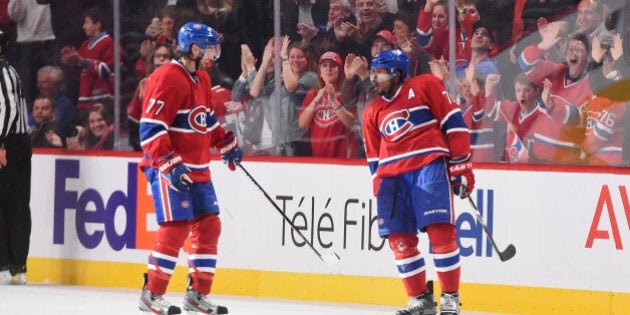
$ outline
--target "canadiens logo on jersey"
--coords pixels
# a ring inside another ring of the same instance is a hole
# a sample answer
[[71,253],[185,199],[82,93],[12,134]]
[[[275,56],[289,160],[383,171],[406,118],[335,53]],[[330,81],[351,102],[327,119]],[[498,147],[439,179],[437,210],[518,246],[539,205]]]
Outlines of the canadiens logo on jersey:
[[409,119],[411,115],[407,109],[403,109],[396,111],[390,113],[383,119],[379,128],[382,134],[388,141],[392,142],[396,142],[411,130],[415,126]]
[[336,122],[340,121],[339,118],[336,113],[332,107],[333,106],[323,106],[323,108],[322,109],[317,111],[314,117],[314,122],[318,125],[324,127],[329,126],[336,123]]
[[379,127],[382,137],[391,142],[396,142],[410,132],[427,124],[435,121],[427,106],[421,105],[423,106],[418,106],[407,109],[408,108],[393,111],[386,115],[382,121]]
[[200,105],[191,110],[188,115],[188,124],[192,130],[198,133],[207,133],[207,115],[208,115],[206,106]]

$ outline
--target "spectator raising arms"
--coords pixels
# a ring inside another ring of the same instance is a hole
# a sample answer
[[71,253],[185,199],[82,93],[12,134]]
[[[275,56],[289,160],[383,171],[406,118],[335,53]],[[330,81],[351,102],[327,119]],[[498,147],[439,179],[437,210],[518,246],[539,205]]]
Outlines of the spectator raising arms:
[[303,45],[299,43],[295,44],[290,42],[289,37],[285,36],[282,39],[281,55],[282,65],[282,77],[283,81],[281,95],[281,108],[283,119],[284,130],[281,136],[282,141],[281,155],[311,156],[311,148],[307,137],[299,127],[298,122],[298,112],[302,105],[303,100],[307,93],[313,88],[317,86],[317,75],[313,70],[313,62],[307,51]]
[[280,131],[278,121],[281,117],[278,106],[273,105],[271,99],[275,84],[274,71],[274,43],[275,39],[271,37],[265,47],[260,65],[258,69],[255,68],[256,61],[248,45],[242,45],[241,61],[242,73],[238,80],[236,81],[232,90],[232,100],[245,103],[247,108],[246,111],[243,132],[244,139],[252,146],[252,150],[247,154],[258,155],[275,155],[279,154],[279,147]]

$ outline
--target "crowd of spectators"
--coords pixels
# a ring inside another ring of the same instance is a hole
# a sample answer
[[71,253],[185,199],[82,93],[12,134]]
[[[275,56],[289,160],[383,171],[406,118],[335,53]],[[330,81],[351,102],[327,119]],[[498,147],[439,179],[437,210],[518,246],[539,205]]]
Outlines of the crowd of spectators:
[[[281,38],[273,38],[273,0],[167,0],[121,1],[120,73],[114,73],[113,7],[111,1],[67,0],[0,0],[0,27],[14,36],[9,55],[24,81],[24,91],[31,113],[30,123],[35,146],[77,149],[117,149],[140,150],[137,127],[144,83],[154,69],[174,58],[178,28],[189,21],[199,21],[217,30],[221,41],[222,57],[208,68],[212,78],[215,112],[226,127],[236,133],[246,154],[351,158],[364,158],[360,119],[366,106],[376,97],[370,77],[370,62],[373,55],[388,49],[401,49],[411,60],[408,76],[430,73],[442,79],[461,108],[471,133],[474,162],[549,163],[622,166],[630,164],[630,138],[623,130],[630,130],[630,116],[625,113],[630,94],[630,59],[624,52],[623,36],[630,30],[630,11],[624,2],[608,0],[456,0],[455,46],[449,47],[449,1],[437,0],[281,0]],[[121,134],[130,140],[123,145],[114,143],[114,114],[119,112]],[[118,112],[113,101],[115,78],[122,82]],[[451,49],[455,50],[455,65],[448,66]],[[281,78],[275,78],[275,62],[279,62]]]

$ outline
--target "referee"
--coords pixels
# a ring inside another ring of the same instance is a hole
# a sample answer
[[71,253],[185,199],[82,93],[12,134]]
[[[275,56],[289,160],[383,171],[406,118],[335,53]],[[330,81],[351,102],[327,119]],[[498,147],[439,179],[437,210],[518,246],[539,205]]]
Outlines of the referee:
[[27,107],[22,91],[20,79],[15,69],[6,61],[5,56],[8,40],[7,34],[0,29],[0,284],[26,284],[26,263],[30,242],[31,224],[30,201],[31,179],[31,142],[27,126]]

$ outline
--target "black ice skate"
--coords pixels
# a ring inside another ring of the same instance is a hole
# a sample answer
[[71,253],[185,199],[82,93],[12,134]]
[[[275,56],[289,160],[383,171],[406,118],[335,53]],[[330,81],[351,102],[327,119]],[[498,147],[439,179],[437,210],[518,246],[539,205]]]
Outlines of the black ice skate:
[[139,308],[143,313],[148,314],[171,315],[177,314],[181,314],[181,309],[178,307],[173,305],[169,302],[161,295],[155,294],[148,290],[146,286],[148,277],[146,273],[144,275],[144,282],[143,286],[140,300],[139,304]]
[[410,299],[407,307],[396,312],[396,315],[433,315],[437,314],[436,303],[433,294],[429,289],[421,295]]
[[459,309],[460,305],[459,296],[457,292],[452,293],[442,293],[440,300],[440,315],[459,315]]

